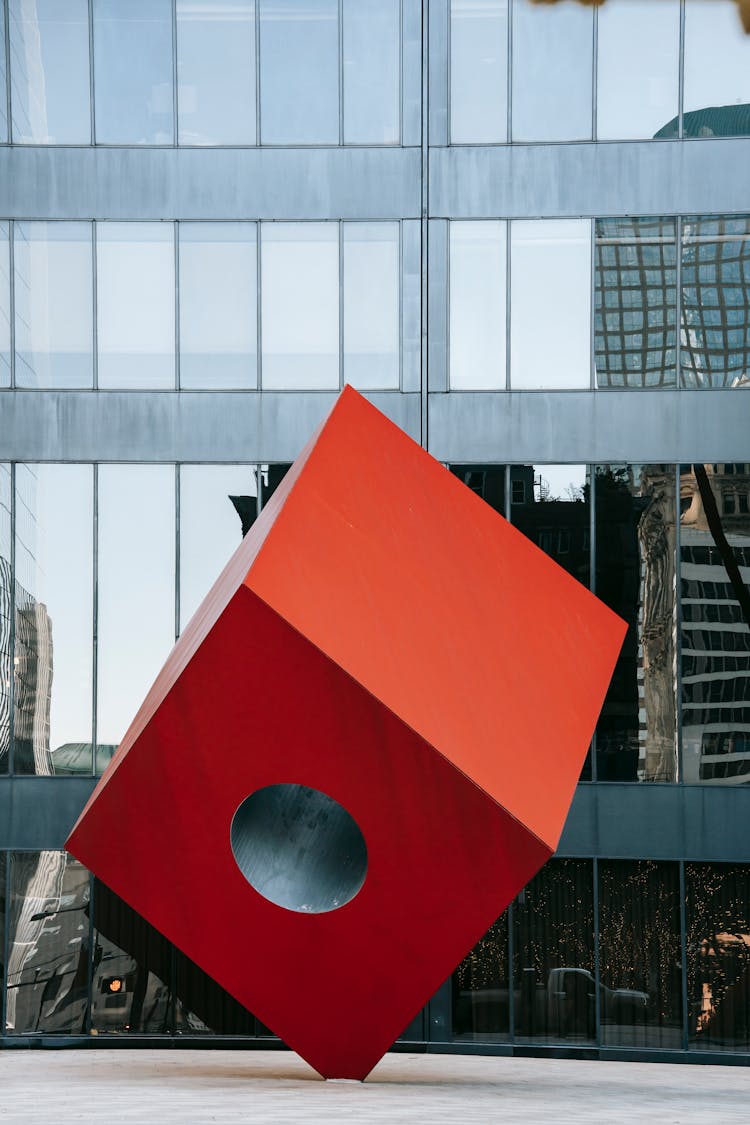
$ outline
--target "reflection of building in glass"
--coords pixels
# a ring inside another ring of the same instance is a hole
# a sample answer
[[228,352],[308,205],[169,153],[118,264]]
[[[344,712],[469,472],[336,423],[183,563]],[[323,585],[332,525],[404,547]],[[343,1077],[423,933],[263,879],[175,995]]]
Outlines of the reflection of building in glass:
[[706,216],[686,218],[682,224],[681,267],[681,294],[677,294],[676,227],[674,219],[600,219],[596,221],[595,360],[599,387],[672,385],[676,384],[677,343],[675,325],[678,303],[680,308],[680,379],[686,387],[728,387],[742,384],[750,366],[750,221],[744,216]]
[[[682,712],[684,780],[691,782],[709,781],[727,784],[750,781],[750,628],[709,526],[693,470],[685,465],[680,477],[681,515]],[[750,583],[750,464],[719,464],[705,467],[726,536],[746,588]]]

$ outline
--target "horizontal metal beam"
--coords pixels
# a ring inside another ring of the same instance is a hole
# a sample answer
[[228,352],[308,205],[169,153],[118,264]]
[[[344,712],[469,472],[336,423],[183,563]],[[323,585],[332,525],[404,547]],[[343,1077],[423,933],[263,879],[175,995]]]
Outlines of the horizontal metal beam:
[[532,217],[691,214],[748,211],[746,184],[750,181],[750,138],[701,138],[678,141],[621,142],[433,148],[430,154],[430,216],[457,218],[486,217]]
[[61,849],[69,833],[93,790],[96,780],[92,778],[0,777],[0,849],[27,850]]
[[492,463],[682,462],[747,461],[750,444],[750,387],[737,389],[696,391],[639,390],[534,392],[458,392],[429,395],[430,452],[441,461]]
[[750,790],[744,786],[696,786],[672,784],[650,784],[601,783],[579,785],[557,852],[558,856],[596,856],[607,858],[684,860],[747,863],[750,859],[750,836],[746,830],[750,819]]
[[[331,408],[337,395],[329,392],[97,392],[3,391],[0,413],[0,460],[50,461],[197,462],[281,462],[293,460]],[[366,395],[375,405],[417,441],[420,433],[420,397],[418,393],[380,392]]]
[[416,148],[337,148],[231,149],[48,147],[13,146],[0,148],[0,218],[79,219],[260,219],[420,218],[420,150]]

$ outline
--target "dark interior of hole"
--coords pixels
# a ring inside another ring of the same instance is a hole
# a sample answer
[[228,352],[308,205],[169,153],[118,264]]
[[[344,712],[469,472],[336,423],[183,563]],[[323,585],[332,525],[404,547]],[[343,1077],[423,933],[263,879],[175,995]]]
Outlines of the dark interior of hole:
[[352,900],[361,888],[367,871],[367,850],[361,831],[349,813],[328,795],[304,785],[283,784],[264,787],[249,796],[238,808],[231,826],[231,846],[240,870],[256,891],[275,904],[297,912],[320,913],[336,909]]

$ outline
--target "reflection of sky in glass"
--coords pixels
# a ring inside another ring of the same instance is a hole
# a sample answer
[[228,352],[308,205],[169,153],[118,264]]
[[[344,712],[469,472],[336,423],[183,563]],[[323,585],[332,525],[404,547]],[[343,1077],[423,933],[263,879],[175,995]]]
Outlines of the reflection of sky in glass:
[[91,139],[88,0],[10,0],[10,19],[9,23],[12,88],[11,89],[13,142],[89,144]]
[[506,375],[506,223],[502,221],[466,221],[450,223],[450,385],[452,389],[504,389]]
[[104,465],[99,468],[98,563],[98,682],[97,743],[117,745],[136,713],[175,641],[175,470],[173,465]]
[[14,231],[15,316],[16,334],[16,385],[24,387],[91,387],[93,380],[92,346],[93,342],[92,238],[91,223],[51,222],[15,223]]
[[10,385],[10,262],[9,239],[9,223],[0,221],[0,387]]
[[101,222],[96,225],[97,258],[99,386],[144,389],[174,387],[175,293],[173,223],[153,223]]
[[344,95],[344,141],[348,143],[373,144],[397,143],[399,135],[400,7],[398,0],[343,0],[343,73]]
[[685,9],[684,112],[715,106],[728,106],[750,102],[750,36],[744,33],[736,5],[732,0],[690,0]]
[[[7,139],[7,103],[4,94],[0,98],[0,142],[5,142]],[[4,47],[0,51],[0,92],[6,92],[6,65],[5,52]],[[5,41],[5,6],[0,4],[0,45],[4,45]]]
[[[678,102],[680,0],[608,0],[598,11],[597,136],[604,139],[630,139],[649,138],[676,116]],[[735,11],[734,19],[739,22]]]
[[261,100],[261,131],[263,144],[337,144],[339,135],[338,90],[338,0],[307,0],[303,5],[297,0],[260,0]]
[[171,144],[173,140],[172,0],[93,0],[96,139],[98,143],[125,144]]
[[180,321],[180,383],[183,388],[256,388],[257,299],[256,223],[217,223],[179,223]]
[[257,489],[253,465],[181,465],[180,470],[180,625],[183,629],[242,540],[240,518],[229,496],[256,497]]
[[226,144],[253,145],[256,137],[255,82],[255,39],[254,0],[177,0],[178,105],[179,117],[179,143],[187,145]]
[[16,466],[17,497],[16,518],[16,579],[34,599],[45,607],[50,620],[51,654],[39,651],[40,659],[52,658],[50,734],[49,747],[53,751],[65,743],[91,743],[93,618],[93,471],[90,465],[51,464],[23,465]]
[[399,229],[397,223],[346,223],[343,227],[344,313],[344,380],[360,389],[399,387]]
[[262,382],[265,389],[300,388],[337,388],[339,384],[338,356],[339,344],[338,292],[339,278],[338,223],[263,223],[261,230],[262,262],[261,271],[262,319]]
[[514,0],[512,32],[512,138],[518,141],[552,141],[590,138],[592,129],[592,92],[593,8],[574,3],[534,4],[526,0]]
[[589,387],[590,382],[591,344],[591,228],[588,220],[524,220],[511,223],[511,386],[516,389]]
[[504,142],[507,137],[507,112],[508,0],[452,0],[450,30],[450,143],[483,143]]

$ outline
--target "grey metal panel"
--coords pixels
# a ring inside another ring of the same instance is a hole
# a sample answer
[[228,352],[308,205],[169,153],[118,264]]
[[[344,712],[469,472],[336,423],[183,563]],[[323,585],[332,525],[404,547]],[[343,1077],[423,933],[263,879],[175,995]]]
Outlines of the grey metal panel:
[[448,80],[449,28],[449,0],[427,0],[429,18],[429,145],[446,145],[448,141]]
[[430,220],[428,224],[429,256],[428,289],[429,316],[428,321],[428,368],[429,390],[437,392],[448,390],[448,359],[446,343],[448,339],[448,260],[449,226],[447,220]]
[[[215,462],[292,461],[335,402],[335,392],[93,392],[1,391],[0,396],[0,459],[40,461],[206,461]],[[374,392],[366,396],[407,433],[419,441],[420,425],[420,395],[395,392]]]
[[469,217],[652,215],[748,211],[747,184],[750,180],[750,139],[706,138],[682,141],[621,142],[441,148],[430,151],[430,204],[432,216]]
[[62,848],[66,838],[94,788],[97,779],[83,778],[14,777],[0,779],[0,849],[26,850]]
[[579,785],[556,855],[562,856],[597,856],[615,858],[686,859],[700,861],[747,862],[750,858],[750,790],[746,787],[697,786],[654,784],[599,783]]
[[402,144],[408,146],[419,146],[421,139],[421,55],[422,50],[421,13],[421,0],[402,0]]
[[4,218],[130,219],[351,218],[392,218],[420,216],[420,152],[418,148],[246,148],[75,148],[19,146],[0,148],[0,215]]
[[750,388],[700,391],[650,391],[646,390],[530,392],[455,392],[429,396],[430,450],[437,459],[464,462],[522,462],[575,463],[604,461],[641,462],[747,461],[750,438]]

